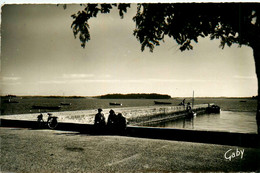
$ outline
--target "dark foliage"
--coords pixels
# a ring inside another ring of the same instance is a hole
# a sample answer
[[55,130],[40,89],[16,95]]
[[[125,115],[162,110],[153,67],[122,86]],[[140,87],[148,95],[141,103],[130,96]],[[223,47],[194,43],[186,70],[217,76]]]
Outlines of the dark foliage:
[[149,94],[140,94],[136,93],[138,94],[109,94],[100,96],[97,98],[106,99],[170,99],[171,97],[172,96],[166,95],[153,93]]
[[130,4],[87,4],[86,6],[85,4],[85,9],[82,11],[78,11],[78,13],[71,16],[74,20],[71,26],[75,39],[78,34],[81,42],[81,45],[84,49],[86,42],[90,40],[90,37],[88,21],[93,17],[97,17],[97,14],[100,13],[110,13],[110,11],[113,7],[117,7],[119,11],[119,15],[120,15],[122,19],[124,15],[124,12],[127,12],[127,8],[130,7]]
[[[136,24],[136,29],[134,30],[134,34],[141,44],[141,48],[142,52],[147,46],[152,52],[155,46],[160,45],[160,41],[163,41],[164,37],[168,36],[174,39],[180,46],[180,51],[192,49],[192,42],[198,42],[198,37],[203,37],[210,36],[211,39],[220,39],[221,41],[220,45],[223,49],[225,45],[231,46],[233,43],[237,43],[241,45],[256,46],[256,37],[259,38],[260,31],[259,24],[260,3],[186,3],[156,4],[151,3],[147,4],[137,4],[137,12],[133,19]],[[83,47],[85,47],[86,42],[90,40],[90,37],[88,21],[90,18],[95,17],[100,13],[109,13],[112,8],[116,6],[119,11],[119,14],[122,19],[124,14],[130,6],[130,4],[87,4],[84,10],[72,15],[74,20],[71,26],[75,37],[78,35]]]

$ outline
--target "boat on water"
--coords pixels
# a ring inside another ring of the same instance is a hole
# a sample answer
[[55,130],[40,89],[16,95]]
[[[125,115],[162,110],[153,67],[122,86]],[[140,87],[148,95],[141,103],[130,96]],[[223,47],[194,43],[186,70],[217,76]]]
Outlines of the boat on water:
[[116,106],[122,106],[122,103],[110,102],[109,105]]
[[69,105],[67,106],[71,105],[71,103],[65,102],[61,102],[60,104],[64,106]]
[[173,104],[170,102],[166,102],[154,101],[154,104]]
[[215,105],[213,105],[206,108],[206,110],[207,113],[220,113],[220,109],[221,110],[219,106]]
[[33,104],[32,109],[44,109],[53,110],[57,110],[61,108],[61,106],[44,106],[34,105]]
[[189,113],[185,116],[188,118],[192,118],[196,117],[197,113],[193,111],[189,111],[191,112],[187,112]]
[[64,101],[59,104],[65,106],[70,106],[72,104],[68,102],[65,102],[65,97],[63,92],[63,97],[64,95],[63,100]]

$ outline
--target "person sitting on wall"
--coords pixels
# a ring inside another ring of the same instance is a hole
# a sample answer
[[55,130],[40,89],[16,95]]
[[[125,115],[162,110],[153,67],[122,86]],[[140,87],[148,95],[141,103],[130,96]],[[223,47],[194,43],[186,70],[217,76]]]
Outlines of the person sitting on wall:
[[107,125],[108,127],[114,129],[116,126],[117,120],[117,116],[114,111],[114,110],[111,109],[109,112],[108,120]]
[[43,114],[41,112],[41,114],[37,116],[38,129],[39,128],[41,128],[42,127],[44,122],[43,118]]
[[126,118],[121,114],[123,113],[118,113],[117,118],[117,122],[116,123],[117,129],[119,133],[123,133],[125,130],[127,125],[127,121]]
[[187,111],[190,112],[191,112],[191,107],[189,101],[187,104]]
[[41,114],[37,116],[37,121],[38,123],[43,122],[44,122],[43,119],[43,114],[41,112]]
[[103,113],[100,112],[104,111],[100,108],[99,107],[98,112],[95,116],[94,125],[99,128],[100,128],[104,127],[106,123],[105,122],[105,117]]

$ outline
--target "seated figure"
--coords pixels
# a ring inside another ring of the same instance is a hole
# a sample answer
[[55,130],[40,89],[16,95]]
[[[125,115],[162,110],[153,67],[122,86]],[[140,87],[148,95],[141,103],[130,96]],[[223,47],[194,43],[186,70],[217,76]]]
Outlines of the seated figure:
[[105,122],[105,118],[103,113],[100,112],[104,111],[100,108],[99,107],[98,112],[95,116],[94,125],[98,127],[104,127],[106,123]]

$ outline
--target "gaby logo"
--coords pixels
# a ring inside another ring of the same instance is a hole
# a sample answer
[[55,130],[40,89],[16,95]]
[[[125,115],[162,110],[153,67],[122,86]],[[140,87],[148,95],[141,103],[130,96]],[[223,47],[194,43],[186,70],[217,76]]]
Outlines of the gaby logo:
[[240,157],[242,159],[243,158],[244,150],[245,149],[240,149],[236,148],[236,150],[230,149],[226,152],[225,151],[224,158],[230,161],[234,158],[236,157]]

